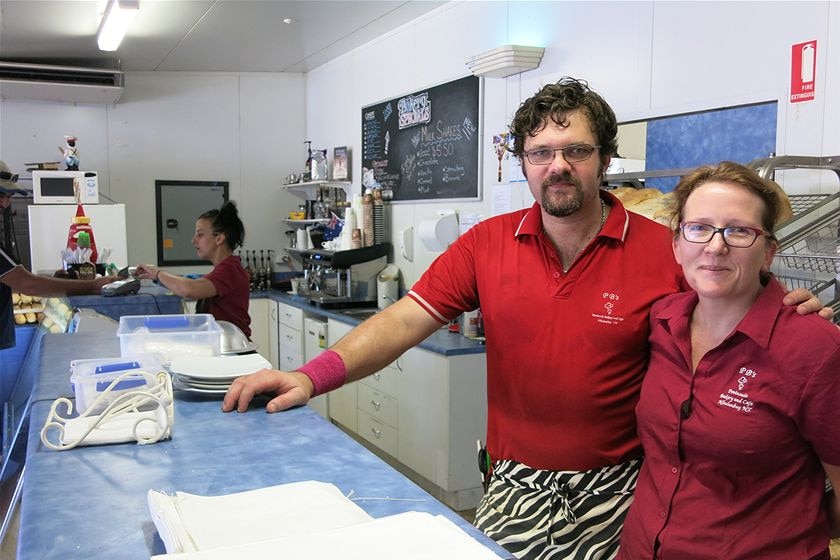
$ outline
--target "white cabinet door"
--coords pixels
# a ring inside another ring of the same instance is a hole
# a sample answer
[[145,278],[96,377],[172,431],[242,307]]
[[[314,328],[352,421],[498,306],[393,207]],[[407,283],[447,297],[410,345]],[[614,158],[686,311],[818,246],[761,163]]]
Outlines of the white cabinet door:
[[[322,334],[327,331],[326,320],[309,317],[304,318],[304,330],[303,334],[304,344],[304,355],[303,359],[304,363],[308,362],[325,350],[320,344],[326,344],[326,340],[322,338]],[[325,419],[329,419],[328,395],[320,395],[310,399],[307,404]]]
[[[328,395],[328,408],[330,418],[339,423],[346,428],[354,432],[358,432],[357,427],[358,423],[357,412],[357,383],[349,383],[338,389],[331,391]],[[351,330],[353,326],[331,319],[328,322],[327,334],[328,338],[328,347],[332,345]]]
[[476,454],[476,440],[484,441],[486,432],[486,361],[484,353],[446,357],[414,347],[403,356],[399,390],[399,460],[447,491],[456,493],[452,499],[468,503],[480,496],[480,476],[477,469]]
[[248,312],[251,320],[250,324],[251,330],[251,341],[257,345],[256,351],[262,356],[270,361],[270,343],[269,320],[269,303],[275,303],[268,299],[250,299]]
[[274,369],[279,369],[279,331],[278,327],[279,323],[278,308],[277,302],[270,300],[268,313],[269,317],[268,322],[268,345],[269,343],[268,355],[264,355],[269,361]]
[[439,486],[446,488],[448,475],[449,379],[449,370],[446,358],[413,347],[402,356],[402,371],[399,381],[399,439],[398,460]]

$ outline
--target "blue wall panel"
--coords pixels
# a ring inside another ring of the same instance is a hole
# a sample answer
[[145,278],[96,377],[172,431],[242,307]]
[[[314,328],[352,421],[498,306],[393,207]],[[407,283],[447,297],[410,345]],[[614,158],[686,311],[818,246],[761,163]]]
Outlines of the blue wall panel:
[[[766,156],[775,151],[777,126],[777,102],[671,117],[647,121],[646,170],[689,168],[728,160],[746,164],[753,159]],[[646,179],[645,186],[654,187],[667,192],[676,186],[678,178]]]

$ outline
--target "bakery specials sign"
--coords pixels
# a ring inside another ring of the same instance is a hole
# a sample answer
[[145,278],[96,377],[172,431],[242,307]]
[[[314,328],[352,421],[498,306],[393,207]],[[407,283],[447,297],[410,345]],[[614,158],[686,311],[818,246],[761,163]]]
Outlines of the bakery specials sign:
[[791,79],[790,102],[796,103],[814,100],[815,93],[815,89],[817,44],[816,40],[805,42],[792,45],[791,60]]

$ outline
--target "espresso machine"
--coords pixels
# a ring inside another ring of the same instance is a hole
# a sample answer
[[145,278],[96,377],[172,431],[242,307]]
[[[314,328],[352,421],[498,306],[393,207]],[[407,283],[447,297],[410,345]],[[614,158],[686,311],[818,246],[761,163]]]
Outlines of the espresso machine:
[[377,305],[377,275],[386,267],[389,244],[380,244],[367,247],[340,251],[308,250],[303,253],[304,271],[304,278],[310,302],[318,306],[327,308],[362,307]]

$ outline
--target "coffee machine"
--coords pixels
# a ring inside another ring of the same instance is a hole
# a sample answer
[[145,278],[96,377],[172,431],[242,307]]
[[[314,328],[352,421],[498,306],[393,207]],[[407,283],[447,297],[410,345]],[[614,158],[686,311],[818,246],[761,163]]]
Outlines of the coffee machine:
[[341,251],[311,250],[303,252],[304,278],[310,302],[323,308],[335,308],[377,306],[377,275],[387,264],[389,244],[379,244],[368,247]]

